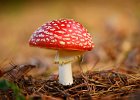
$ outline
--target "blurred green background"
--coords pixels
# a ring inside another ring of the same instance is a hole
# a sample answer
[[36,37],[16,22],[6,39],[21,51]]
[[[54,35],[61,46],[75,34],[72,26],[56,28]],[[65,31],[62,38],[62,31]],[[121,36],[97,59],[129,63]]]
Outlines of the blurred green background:
[[64,18],[68,18],[73,19],[79,22],[85,26],[91,34],[93,36],[93,40],[95,44],[95,51],[103,42],[108,40],[112,38],[113,34],[117,34],[114,32],[118,32],[117,35],[121,35],[120,34],[126,38],[128,38],[132,36],[136,33],[140,31],[139,27],[140,25],[140,1],[138,0],[83,0],[30,0],[13,0],[9,1],[5,0],[1,0],[0,3],[0,58],[2,62],[4,58],[8,60],[6,61],[10,61],[12,60],[16,63],[24,63],[29,62],[33,58],[41,59],[41,60],[49,62],[51,64],[53,63],[53,59],[56,51],[37,48],[35,48],[29,47],[28,42],[29,39],[32,33],[40,26],[46,22],[55,19]]

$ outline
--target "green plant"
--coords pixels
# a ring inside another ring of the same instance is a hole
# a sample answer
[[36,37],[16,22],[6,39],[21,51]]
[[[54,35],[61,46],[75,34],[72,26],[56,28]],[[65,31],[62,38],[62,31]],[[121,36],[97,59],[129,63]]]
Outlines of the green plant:
[[0,88],[1,90],[6,92],[7,91],[10,89],[12,90],[16,99],[17,100],[25,100],[25,98],[21,93],[20,88],[19,90],[18,86],[13,83],[3,79],[0,79]]

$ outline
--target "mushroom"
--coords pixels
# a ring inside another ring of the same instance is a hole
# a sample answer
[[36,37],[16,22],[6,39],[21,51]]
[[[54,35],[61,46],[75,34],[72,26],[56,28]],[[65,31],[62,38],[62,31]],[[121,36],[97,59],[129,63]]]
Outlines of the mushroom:
[[29,41],[29,45],[32,46],[43,48],[46,48],[58,50],[55,58],[55,62],[59,64],[59,83],[61,83],[63,85],[69,85],[73,84],[73,80],[72,73],[71,64],[74,59],[79,55],[81,55],[86,51],[88,51],[92,49],[94,45],[92,41],[92,37],[91,36],[87,31],[81,24],[77,22],[72,19],[57,19],[59,20],[54,20],[46,23],[44,24],[35,31],[32,35]]

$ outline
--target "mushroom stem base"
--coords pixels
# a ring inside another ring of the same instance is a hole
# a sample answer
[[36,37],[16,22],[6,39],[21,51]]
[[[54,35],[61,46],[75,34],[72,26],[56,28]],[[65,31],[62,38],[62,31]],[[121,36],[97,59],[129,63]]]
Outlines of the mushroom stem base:
[[61,83],[63,85],[69,85],[73,84],[72,70],[71,67],[71,62],[64,64],[59,64],[59,83]]

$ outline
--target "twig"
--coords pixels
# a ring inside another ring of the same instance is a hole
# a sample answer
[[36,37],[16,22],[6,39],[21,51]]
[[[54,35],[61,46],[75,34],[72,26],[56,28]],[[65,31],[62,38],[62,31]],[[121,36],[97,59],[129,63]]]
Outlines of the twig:
[[75,94],[70,96],[72,97],[79,96],[77,95],[82,94],[86,92],[90,92],[87,90],[83,90],[79,91]]

